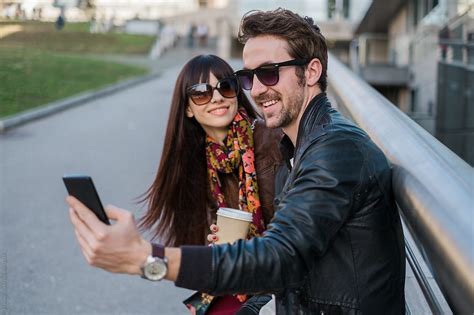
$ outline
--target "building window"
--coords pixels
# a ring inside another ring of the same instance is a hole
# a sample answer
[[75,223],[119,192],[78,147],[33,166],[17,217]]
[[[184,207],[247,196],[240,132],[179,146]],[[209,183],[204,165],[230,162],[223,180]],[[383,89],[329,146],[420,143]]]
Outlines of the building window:
[[416,26],[420,20],[430,13],[439,3],[439,0],[412,0],[413,16],[413,25]]
[[345,19],[348,19],[349,18],[350,10],[350,4],[349,0],[343,0],[343,15]]
[[418,90],[417,88],[413,88],[411,91],[410,100],[410,111],[411,113],[415,113],[417,109],[418,97]]
[[429,14],[438,4],[438,0],[422,0],[424,1],[420,1],[422,16],[423,17]]
[[348,19],[350,16],[350,0],[328,0],[327,3],[327,7],[328,19],[341,18]]
[[[461,45],[453,45],[451,46],[452,52],[452,60],[455,61],[463,62],[463,46]],[[450,37],[450,39],[454,40],[458,42],[463,42],[463,35],[464,31],[463,28],[463,24],[462,24],[457,27],[451,30]]]
[[430,11],[429,6],[430,0],[423,0],[421,4],[422,8],[422,13],[423,17],[427,15],[429,12]]
[[[468,53],[467,56],[468,60],[468,64],[473,65],[474,65],[474,47],[470,46],[467,49]],[[472,33],[468,33],[467,39],[468,43],[474,42],[474,32]]]
[[328,6],[327,4],[328,12],[328,19],[332,19],[334,17],[336,10],[336,0],[328,0]]
[[409,60],[409,64],[412,65],[414,64],[414,48],[413,43],[410,43],[409,46],[408,56]]
[[413,20],[413,24],[415,27],[418,23],[418,2],[417,0],[413,0],[412,4],[413,10],[413,16],[412,14]]

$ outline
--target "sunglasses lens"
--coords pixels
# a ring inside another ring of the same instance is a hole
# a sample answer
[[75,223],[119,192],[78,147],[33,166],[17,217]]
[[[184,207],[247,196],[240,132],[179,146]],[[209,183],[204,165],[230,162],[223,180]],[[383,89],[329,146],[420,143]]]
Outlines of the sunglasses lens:
[[261,83],[267,86],[273,86],[277,84],[279,79],[279,70],[276,66],[271,68],[259,68],[255,70],[257,77]]
[[222,96],[228,98],[232,98],[236,96],[238,91],[237,82],[235,79],[224,79],[220,81],[219,81],[217,89]]
[[192,87],[188,92],[189,96],[196,105],[202,105],[207,103],[211,100],[212,96],[212,87],[208,84],[206,84],[202,83],[204,84],[199,84]]
[[253,72],[251,71],[240,70],[242,71],[238,71],[236,74],[240,82],[243,89],[247,90],[251,90],[253,85]]

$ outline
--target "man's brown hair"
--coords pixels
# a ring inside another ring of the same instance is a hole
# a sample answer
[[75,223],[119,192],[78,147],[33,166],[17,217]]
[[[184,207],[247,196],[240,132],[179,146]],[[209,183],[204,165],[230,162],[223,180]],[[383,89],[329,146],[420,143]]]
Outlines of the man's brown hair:
[[[303,17],[287,9],[279,8],[273,11],[265,11],[255,10],[247,12],[242,19],[239,31],[238,38],[241,43],[245,44],[248,39],[263,35],[269,35],[278,37],[287,41],[289,46],[289,55],[296,59],[309,59],[318,58],[322,65],[322,71],[321,76],[318,82],[322,91],[326,91],[327,85],[327,64],[328,58],[326,41],[319,28],[310,17]],[[298,67],[296,72],[299,78],[304,82],[304,68]]]

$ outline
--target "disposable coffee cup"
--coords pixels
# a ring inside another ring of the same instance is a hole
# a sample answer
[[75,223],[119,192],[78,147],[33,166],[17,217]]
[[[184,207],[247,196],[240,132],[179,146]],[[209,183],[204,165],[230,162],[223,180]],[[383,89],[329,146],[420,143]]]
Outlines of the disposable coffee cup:
[[252,213],[230,208],[219,208],[217,212],[217,224],[219,228],[218,232],[216,234],[218,238],[217,244],[228,243],[232,243],[239,239],[245,239],[247,236],[250,224],[252,221]]

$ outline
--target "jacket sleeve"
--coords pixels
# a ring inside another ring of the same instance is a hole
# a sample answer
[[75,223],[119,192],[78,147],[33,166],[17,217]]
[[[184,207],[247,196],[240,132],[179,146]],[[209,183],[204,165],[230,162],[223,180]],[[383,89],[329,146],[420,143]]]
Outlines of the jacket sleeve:
[[[232,245],[212,246],[212,270],[207,281],[192,289],[207,290],[212,294],[271,292],[277,292],[283,289],[300,286],[317,257],[323,255],[334,236],[350,215],[353,207],[353,195],[360,185],[364,158],[353,141],[333,137],[321,140],[309,146],[295,163],[293,171],[289,176],[289,183],[276,200],[276,213],[263,237],[237,242]],[[200,269],[193,271],[199,273]]]

